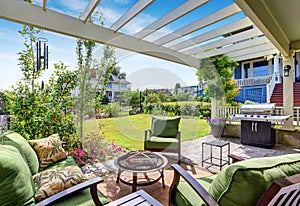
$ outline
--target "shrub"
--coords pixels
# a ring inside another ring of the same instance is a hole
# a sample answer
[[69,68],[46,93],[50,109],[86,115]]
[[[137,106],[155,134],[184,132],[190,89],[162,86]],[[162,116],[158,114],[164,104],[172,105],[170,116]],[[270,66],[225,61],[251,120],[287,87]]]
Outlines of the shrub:
[[104,107],[104,111],[107,116],[110,117],[115,117],[119,116],[119,114],[121,110],[121,108],[119,104],[115,103],[110,103]]

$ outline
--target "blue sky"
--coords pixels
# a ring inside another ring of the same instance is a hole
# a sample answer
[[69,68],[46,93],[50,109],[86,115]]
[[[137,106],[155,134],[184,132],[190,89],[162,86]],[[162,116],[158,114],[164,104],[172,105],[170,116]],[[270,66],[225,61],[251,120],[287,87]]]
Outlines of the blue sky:
[[[127,73],[128,80],[132,82],[132,89],[146,87],[173,88],[178,81],[182,85],[196,85],[198,82],[194,69],[189,67],[151,57],[146,56],[118,49],[116,49],[116,55],[122,71]],[[18,64],[18,52],[23,49],[23,38],[18,34],[18,30],[22,30],[22,25],[12,22],[0,19],[0,60],[1,64],[0,71],[0,90],[7,89],[22,77]],[[53,64],[62,61],[72,69],[76,69],[76,39],[71,37],[66,36],[46,31],[42,31],[41,36],[47,38],[49,43],[49,69],[43,76],[44,82],[48,79],[53,70]],[[160,0],[153,3],[124,27],[121,31],[128,34],[134,34],[158,18],[163,16],[181,4],[186,0]],[[212,1],[197,9],[180,19],[175,21],[166,27],[153,34],[148,36],[146,39],[152,40],[178,29],[202,17],[228,5],[234,2],[232,0],[212,0]],[[105,21],[105,26],[108,27],[132,6],[138,0],[102,0],[97,9],[103,14]],[[47,8],[66,13],[74,17],[79,16],[81,11],[87,4],[88,0],[48,0]],[[202,33],[243,17],[242,13],[233,16],[227,20],[198,31],[184,37],[179,40],[180,41]],[[100,44],[95,53],[95,59],[100,59],[102,54],[102,47]],[[42,0],[33,1],[40,6]]]

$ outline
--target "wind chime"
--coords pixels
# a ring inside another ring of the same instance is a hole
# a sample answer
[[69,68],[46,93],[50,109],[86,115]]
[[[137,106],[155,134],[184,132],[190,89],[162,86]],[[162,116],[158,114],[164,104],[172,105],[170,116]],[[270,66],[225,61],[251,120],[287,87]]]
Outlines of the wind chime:
[[[37,64],[36,71],[39,71],[41,68],[48,69],[48,47],[47,42],[49,41],[45,38],[43,38],[39,37],[37,42],[36,45],[37,50],[36,48],[37,55],[36,53],[37,62],[36,60]],[[44,87],[44,81],[42,81],[41,86],[42,90]]]

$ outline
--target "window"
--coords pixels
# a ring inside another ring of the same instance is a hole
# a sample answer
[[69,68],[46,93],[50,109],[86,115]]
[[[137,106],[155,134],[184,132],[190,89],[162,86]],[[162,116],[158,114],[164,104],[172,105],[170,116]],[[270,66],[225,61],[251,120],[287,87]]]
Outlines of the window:
[[253,65],[253,77],[255,77],[268,76],[269,74],[268,60],[267,62],[266,60],[264,61],[254,62]]

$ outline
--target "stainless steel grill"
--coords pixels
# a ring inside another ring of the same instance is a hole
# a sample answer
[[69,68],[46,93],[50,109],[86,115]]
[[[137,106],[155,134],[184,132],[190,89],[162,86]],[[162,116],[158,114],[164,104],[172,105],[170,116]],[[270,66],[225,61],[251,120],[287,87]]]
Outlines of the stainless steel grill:
[[275,108],[275,104],[243,104],[240,110],[242,112],[239,114],[229,114],[231,121],[241,121],[241,143],[244,144],[261,147],[268,148],[272,148],[275,143],[275,132],[273,128],[272,129],[272,124],[283,122],[287,120],[291,117],[290,115],[284,116],[280,116],[272,115]]
[[290,118],[292,116],[288,115],[284,116],[276,115],[272,115],[274,112],[275,106],[274,102],[269,104],[246,104],[242,105],[240,109],[241,113],[239,114],[230,114],[229,116],[232,122],[233,121],[249,120],[254,121],[263,121],[275,123],[278,122],[284,122]]

